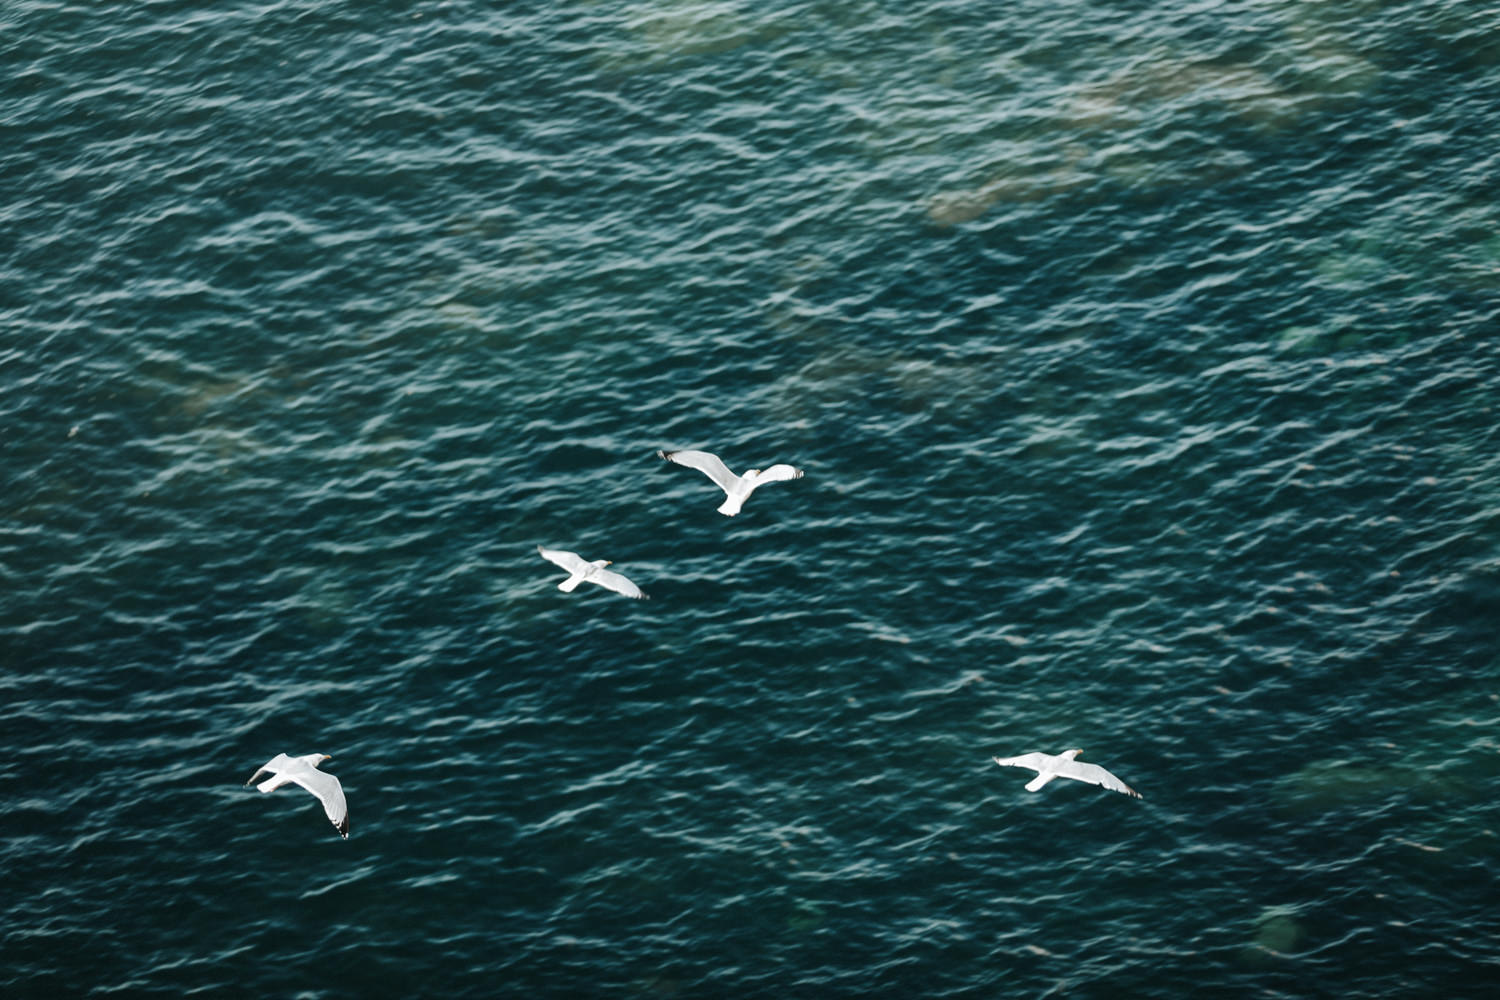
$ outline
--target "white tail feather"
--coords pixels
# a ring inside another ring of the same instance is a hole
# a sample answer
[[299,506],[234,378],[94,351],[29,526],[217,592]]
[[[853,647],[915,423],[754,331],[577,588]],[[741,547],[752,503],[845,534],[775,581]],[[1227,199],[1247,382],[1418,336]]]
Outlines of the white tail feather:
[[290,782],[291,779],[282,774],[278,774],[261,783],[257,786],[258,790],[263,793],[269,793]]

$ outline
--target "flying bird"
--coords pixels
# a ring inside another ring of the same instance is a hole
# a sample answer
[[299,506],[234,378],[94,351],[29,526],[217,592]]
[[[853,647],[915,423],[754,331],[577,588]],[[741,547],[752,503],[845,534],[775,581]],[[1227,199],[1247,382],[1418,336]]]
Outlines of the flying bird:
[[993,758],[998,765],[1022,767],[1037,771],[1038,775],[1025,785],[1026,790],[1035,792],[1056,777],[1068,778],[1093,784],[1137,798],[1143,798],[1140,794],[1107,770],[1095,764],[1078,762],[1074,759],[1082,753],[1082,749],[1072,749],[1056,755],[1034,752],[1011,758]]
[[726,501],[716,510],[727,516],[736,515],[753,491],[763,483],[789,480],[803,477],[803,471],[787,464],[775,464],[764,470],[750,469],[742,477],[731,472],[719,457],[709,452],[693,450],[657,451],[658,456],[664,460],[696,469],[704,473],[727,494]]
[[331,756],[317,753],[294,757],[280,753],[260,768],[245,784],[250,785],[268,773],[273,776],[257,785],[260,792],[268,793],[288,783],[297,784],[319,799],[328,817],[343,838],[347,840],[349,827],[347,806],[341,784],[336,776],[319,771],[317,767]]
[[571,575],[558,585],[558,589],[570,593],[582,582],[592,582],[631,598],[644,599],[648,596],[638,586],[621,574],[605,569],[611,562],[607,560],[586,561],[573,552],[549,549],[539,545],[538,550],[543,557],[564,569]]

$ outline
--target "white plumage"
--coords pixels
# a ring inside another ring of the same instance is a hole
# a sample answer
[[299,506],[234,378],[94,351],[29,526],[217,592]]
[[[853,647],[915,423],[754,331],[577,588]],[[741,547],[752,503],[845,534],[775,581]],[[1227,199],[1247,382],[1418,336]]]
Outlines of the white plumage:
[[726,493],[727,499],[717,510],[728,517],[737,514],[745,501],[758,486],[768,482],[784,481],[803,477],[803,471],[787,464],[775,464],[764,470],[750,469],[742,476],[733,474],[719,457],[709,452],[693,450],[672,451],[660,451],[656,454],[664,460],[696,469],[704,473]]
[[1028,791],[1036,791],[1056,777],[1068,778],[1093,784],[1137,798],[1143,798],[1140,794],[1104,768],[1091,763],[1082,763],[1074,760],[1083,750],[1073,749],[1056,755],[1034,752],[1011,758],[993,758],[998,765],[1028,768],[1038,772],[1037,776],[1027,783],[1025,787]]
[[634,583],[621,574],[605,569],[611,562],[607,560],[585,561],[575,553],[569,551],[549,549],[539,545],[538,550],[543,557],[562,568],[570,574],[568,578],[558,584],[558,589],[568,593],[584,582],[591,582],[634,599],[644,599],[648,596]]
[[341,784],[336,776],[319,771],[317,767],[331,756],[317,753],[294,757],[282,753],[275,756],[258,770],[245,784],[250,785],[268,773],[273,776],[257,785],[260,792],[268,793],[288,783],[297,784],[319,799],[327,816],[344,839],[348,837],[348,810]]

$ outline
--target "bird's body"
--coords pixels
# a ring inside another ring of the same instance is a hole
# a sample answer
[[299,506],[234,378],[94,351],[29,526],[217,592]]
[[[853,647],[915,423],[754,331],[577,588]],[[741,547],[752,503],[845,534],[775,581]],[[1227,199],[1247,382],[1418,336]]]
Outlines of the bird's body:
[[1056,755],[1034,752],[1011,758],[993,758],[998,765],[1022,767],[1038,771],[1038,775],[1024,786],[1029,791],[1036,791],[1058,776],[1090,783],[1137,798],[1143,797],[1110,772],[1095,764],[1078,762],[1074,759],[1083,751],[1075,748]]
[[784,481],[803,477],[803,471],[787,464],[775,464],[764,470],[750,469],[742,476],[734,474],[717,455],[703,451],[684,450],[670,452],[658,450],[658,456],[667,461],[702,471],[726,493],[726,500],[717,510],[727,516],[733,516],[740,511],[744,502],[758,486],[768,482]]
[[264,775],[269,773],[271,777],[257,785],[260,792],[268,793],[288,783],[297,784],[319,799],[327,816],[344,839],[348,837],[348,810],[341,784],[336,776],[318,770],[319,765],[330,756],[316,753],[295,757],[280,753],[263,765],[245,784],[256,783]]
[[592,582],[628,597],[636,599],[644,599],[648,596],[631,581],[621,574],[605,569],[611,562],[606,560],[585,561],[575,553],[569,551],[549,549],[539,545],[538,550],[543,557],[564,569],[571,575],[557,586],[561,591],[570,592],[583,582]]

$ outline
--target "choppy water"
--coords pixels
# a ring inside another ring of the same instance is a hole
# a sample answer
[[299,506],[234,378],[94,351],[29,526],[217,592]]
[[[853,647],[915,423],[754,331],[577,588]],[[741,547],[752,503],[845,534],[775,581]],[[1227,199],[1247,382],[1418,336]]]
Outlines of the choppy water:
[[[1500,661],[1500,10],[1480,2],[677,2],[10,2],[0,6],[0,471],[0,993],[9,998],[79,995],[774,997],[1478,997],[1499,983]],[[341,841],[308,795],[242,788],[258,764],[281,752],[327,752],[350,797],[351,839]],[[792,460],[807,477],[766,488],[729,520],[706,478],[656,459],[658,447],[712,447],[738,468]],[[1142,790],[1143,802],[1063,781],[1034,796],[989,756],[1072,747]],[[654,600],[559,591],[538,542],[616,561]]]

